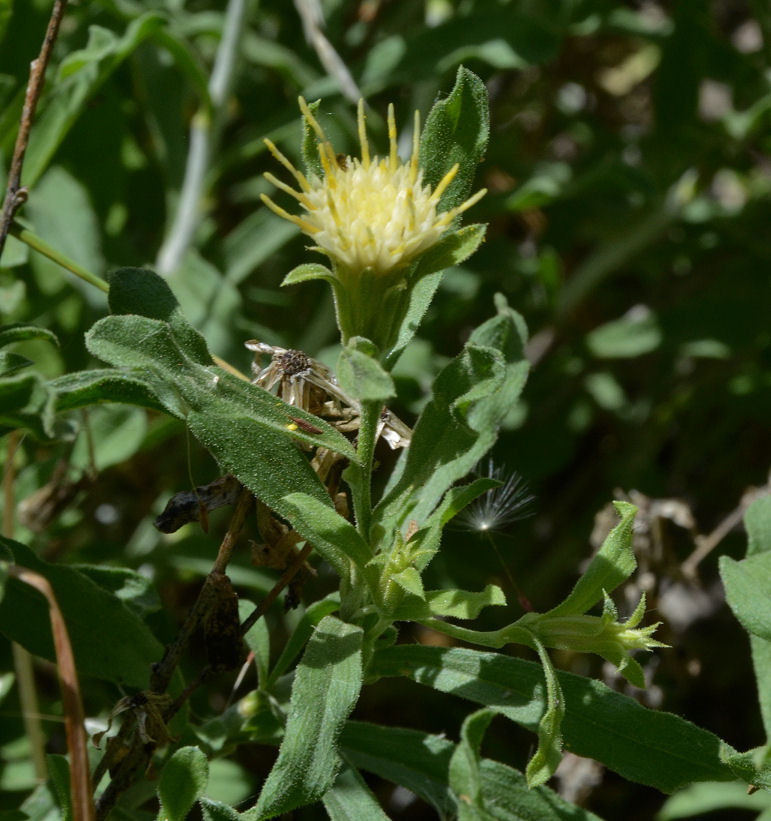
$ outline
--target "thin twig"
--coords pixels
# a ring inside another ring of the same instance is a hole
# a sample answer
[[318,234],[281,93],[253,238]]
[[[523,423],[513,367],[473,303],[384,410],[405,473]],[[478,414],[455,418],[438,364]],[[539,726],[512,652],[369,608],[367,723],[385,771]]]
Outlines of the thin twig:
[[220,546],[214,565],[205,583],[174,642],[168,646],[162,659],[154,668],[151,679],[151,690],[156,693],[165,692],[183,652],[200,623],[210,601],[210,580],[212,576],[218,576],[225,573],[234,546],[243,528],[247,515],[253,504],[253,495],[244,487],[239,497],[233,518]]
[[0,215],[0,259],[2,255],[6,239],[14,214],[27,198],[27,190],[21,186],[21,176],[25,153],[27,148],[35,111],[44,83],[45,73],[66,7],[68,0],[55,0],[39,56],[30,64],[30,72],[20,124],[9,172],[5,197]]
[[298,555],[294,562],[287,568],[271,590],[250,615],[241,625],[241,634],[245,635],[248,631],[256,622],[261,617],[266,613],[275,601],[280,593],[289,583],[301,568],[312,550],[312,544],[306,543],[305,547]]
[[747,509],[754,500],[768,493],[771,488],[771,483],[759,488],[752,488],[744,493],[737,507],[724,517],[709,534],[696,537],[696,547],[681,565],[681,570],[686,579],[694,579],[696,575],[696,570],[700,562],[710,554],[734,528],[740,524]]

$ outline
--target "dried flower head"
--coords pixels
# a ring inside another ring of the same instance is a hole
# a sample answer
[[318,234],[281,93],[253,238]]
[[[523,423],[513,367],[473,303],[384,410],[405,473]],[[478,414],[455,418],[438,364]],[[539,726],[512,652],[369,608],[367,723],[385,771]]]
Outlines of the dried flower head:
[[[337,379],[329,368],[301,351],[268,345],[257,340],[247,340],[245,347],[256,354],[252,365],[253,383],[269,391],[276,389],[278,395],[289,404],[328,419],[342,432],[354,431],[358,429],[361,408],[358,402],[343,391]],[[382,408],[376,431],[376,438],[382,437],[393,450],[409,446],[412,433],[409,427],[387,408]],[[261,364],[265,356],[271,357],[266,367]]]
[[271,183],[297,200],[306,212],[300,216],[289,213],[263,194],[262,201],[278,215],[296,224],[317,243],[311,248],[328,256],[334,264],[352,273],[369,269],[378,275],[384,275],[404,268],[438,241],[458,215],[472,206],[484,195],[485,190],[480,190],[460,205],[445,212],[439,211],[439,199],[458,172],[459,166],[455,164],[434,189],[423,183],[422,172],[418,166],[418,150],[420,131],[419,113],[415,113],[412,156],[406,164],[397,156],[397,136],[393,105],[388,107],[389,155],[383,158],[371,156],[366,132],[363,100],[358,104],[358,129],[362,158],[338,156],[302,96],[298,101],[304,117],[319,139],[318,148],[324,177],[305,176],[266,138],[266,144],[273,155],[293,176],[299,190],[290,187],[269,173],[264,174]]

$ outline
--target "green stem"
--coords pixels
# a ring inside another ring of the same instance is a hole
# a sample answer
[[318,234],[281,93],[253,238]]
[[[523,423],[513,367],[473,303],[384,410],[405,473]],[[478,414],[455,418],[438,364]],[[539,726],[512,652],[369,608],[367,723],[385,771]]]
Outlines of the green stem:
[[352,465],[358,474],[357,480],[352,490],[354,509],[358,530],[368,544],[371,519],[372,504],[371,495],[371,477],[376,439],[378,421],[382,407],[381,403],[362,402],[358,439],[357,452],[360,457],[360,465]]
[[27,245],[34,250],[50,259],[77,276],[105,293],[109,293],[109,284],[104,280],[81,266],[48,244],[34,233],[14,222],[8,232],[17,239]]
[[481,646],[497,649],[511,643],[516,643],[524,645],[537,650],[533,634],[528,629],[519,627],[515,623],[494,631],[478,631],[460,626],[438,619],[420,620],[423,626],[457,639]]
[[235,72],[236,59],[240,52],[240,43],[246,20],[249,0],[229,0],[225,14],[223,29],[208,87],[210,104],[196,113],[191,122],[189,139],[190,147],[188,153],[184,178],[174,219],[158,254],[157,263],[158,273],[170,274],[179,267],[185,254],[190,246],[201,219],[201,204],[206,186],[206,180],[211,158],[217,148]]

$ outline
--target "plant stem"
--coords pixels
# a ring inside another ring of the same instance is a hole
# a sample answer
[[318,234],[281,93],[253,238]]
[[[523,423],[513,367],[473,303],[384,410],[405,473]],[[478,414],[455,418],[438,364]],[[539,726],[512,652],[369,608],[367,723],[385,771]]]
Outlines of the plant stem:
[[109,292],[109,286],[106,281],[84,268],[48,244],[35,234],[17,223],[12,223],[9,232],[14,237],[82,279],[105,293]]
[[0,259],[2,254],[15,212],[27,200],[27,189],[21,186],[21,176],[25,153],[27,148],[35,111],[44,83],[45,73],[58,33],[61,22],[68,0],[55,0],[47,28],[38,58],[32,61],[22,114],[8,177],[6,192],[0,215]]
[[371,498],[371,477],[379,416],[383,405],[379,403],[362,402],[361,407],[357,451],[360,457],[360,465],[351,464],[350,469],[357,473],[357,480],[351,487],[357,528],[365,541],[369,544],[369,533],[371,518],[372,503]]
[[159,274],[168,275],[177,269],[190,245],[200,221],[201,211],[200,206],[210,159],[216,149],[230,89],[232,85],[237,54],[246,16],[248,0],[229,0],[226,11],[222,35],[208,87],[211,104],[205,109],[198,109],[192,120],[190,130],[190,144],[184,177],[177,210],[171,227],[159,251],[156,264]]

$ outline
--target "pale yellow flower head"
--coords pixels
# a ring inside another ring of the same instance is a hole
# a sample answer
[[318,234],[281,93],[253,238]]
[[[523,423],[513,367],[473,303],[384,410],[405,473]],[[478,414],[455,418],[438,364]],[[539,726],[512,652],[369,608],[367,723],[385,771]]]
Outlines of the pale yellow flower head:
[[292,174],[299,190],[290,187],[267,172],[265,177],[278,188],[294,197],[304,209],[301,215],[290,214],[263,194],[262,201],[277,214],[297,225],[315,241],[314,249],[324,254],[350,274],[370,269],[375,275],[384,275],[404,268],[438,242],[456,217],[474,204],[486,193],[483,188],[459,206],[443,212],[439,210],[439,199],[458,171],[458,165],[453,166],[433,190],[422,181],[422,172],[418,167],[418,151],[420,131],[419,113],[415,113],[412,156],[406,164],[397,156],[397,137],[393,105],[388,110],[389,152],[388,157],[371,156],[366,132],[363,100],[358,104],[358,129],[362,158],[339,157],[303,98],[299,102],[304,117],[319,139],[318,150],[324,173],[323,178],[302,175],[269,139],[265,141],[273,156]]

